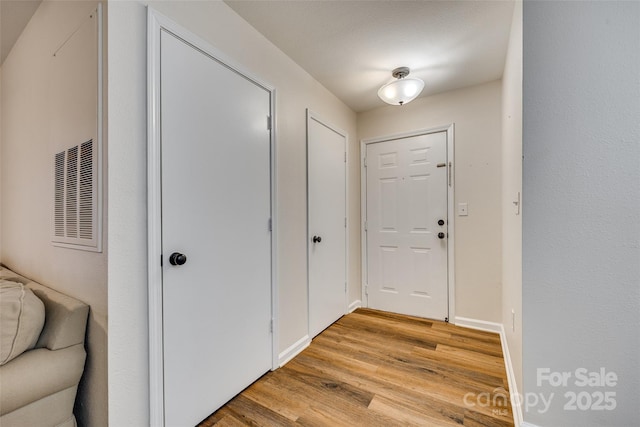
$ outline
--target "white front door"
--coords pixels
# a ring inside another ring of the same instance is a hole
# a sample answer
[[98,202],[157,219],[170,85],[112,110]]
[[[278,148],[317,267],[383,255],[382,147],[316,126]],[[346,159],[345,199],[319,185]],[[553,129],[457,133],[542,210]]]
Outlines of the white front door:
[[443,320],[448,317],[447,246],[447,132],[433,133],[366,144],[366,273],[367,277],[366,292],[369,307],[382,310]]
[[193,45],[163,30],[161,36],[161,119],[162,269],[164,392],[164,420],[166,426],[191,426],[201,421],[270,369],[272,360],[271,314],[270,156],[271,138],[267,119],[270,115],[270,92],[216,60]]
[[324,123],[308,111],[308,144],[308,236],[309,290],[309,334],[313,337],[344,315],[346,310],[346,178],[345,163],[346,134]]

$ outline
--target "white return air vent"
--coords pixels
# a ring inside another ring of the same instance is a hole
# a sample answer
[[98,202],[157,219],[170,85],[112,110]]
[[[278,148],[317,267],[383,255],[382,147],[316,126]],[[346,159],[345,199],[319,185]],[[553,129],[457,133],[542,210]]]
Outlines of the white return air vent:
[[58,246],[95,251],[101,251],[99,219],[98,177],[98,151],[93,139],[55,154],[54,203],[54,216],[53,245]]

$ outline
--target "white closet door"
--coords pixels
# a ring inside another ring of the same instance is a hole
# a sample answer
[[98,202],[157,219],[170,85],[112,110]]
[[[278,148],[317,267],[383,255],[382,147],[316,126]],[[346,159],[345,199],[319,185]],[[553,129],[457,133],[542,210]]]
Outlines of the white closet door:
[[309,321],[310,337],[313,337],[344,315],[346,311],[346,226],[345,220],[346,210],[346,177],[345,164],[346,134],[327,125],[309,113],[308,120],[308,225],[309,287]]
[[270,208],[270,134],[266,120],[270,113],[270,93],[191,45],[163,30],[161,37],[161,108],[163,295],[164,383],[165,426],[194,426],[271,368],[272,345],[271,330],[271,237],[269,228]]

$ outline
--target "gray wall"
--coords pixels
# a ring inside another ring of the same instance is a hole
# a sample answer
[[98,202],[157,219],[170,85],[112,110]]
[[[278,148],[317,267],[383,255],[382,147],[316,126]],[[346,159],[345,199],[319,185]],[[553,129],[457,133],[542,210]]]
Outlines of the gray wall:
[[[523,363],[525,396],[532,400],[533,393],[542,393],[547,400],[554,393],[551,406],[544,414],[542,404],[525,412],[524,421],[543,426],[637,426],[640,412],[640,149],[640,2],[548,2],[524,1],[524,74],[523,97],[524,118],[523,235]],[[595,403],[594,393],[614,392],[615,410],[565,410],[564,405],[571,402],[566,393],[588,393]],[[617,375],[616,386],[591,387],[575,385],[578,368],[597,371],[602,368]],[[546,367],[552,372],[569,372],[567,386],[553,386],[547,381],[538,382],[538,371]]]

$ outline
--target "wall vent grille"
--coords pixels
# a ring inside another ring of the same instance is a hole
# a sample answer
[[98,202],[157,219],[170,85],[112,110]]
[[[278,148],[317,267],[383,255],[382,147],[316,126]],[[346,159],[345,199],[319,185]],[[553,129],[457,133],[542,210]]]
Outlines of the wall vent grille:
[[54,163],[54,230],[53,245],[99,251],[98,227],[97,166],[97,149],[92,139],[79,145],[55,154]]

